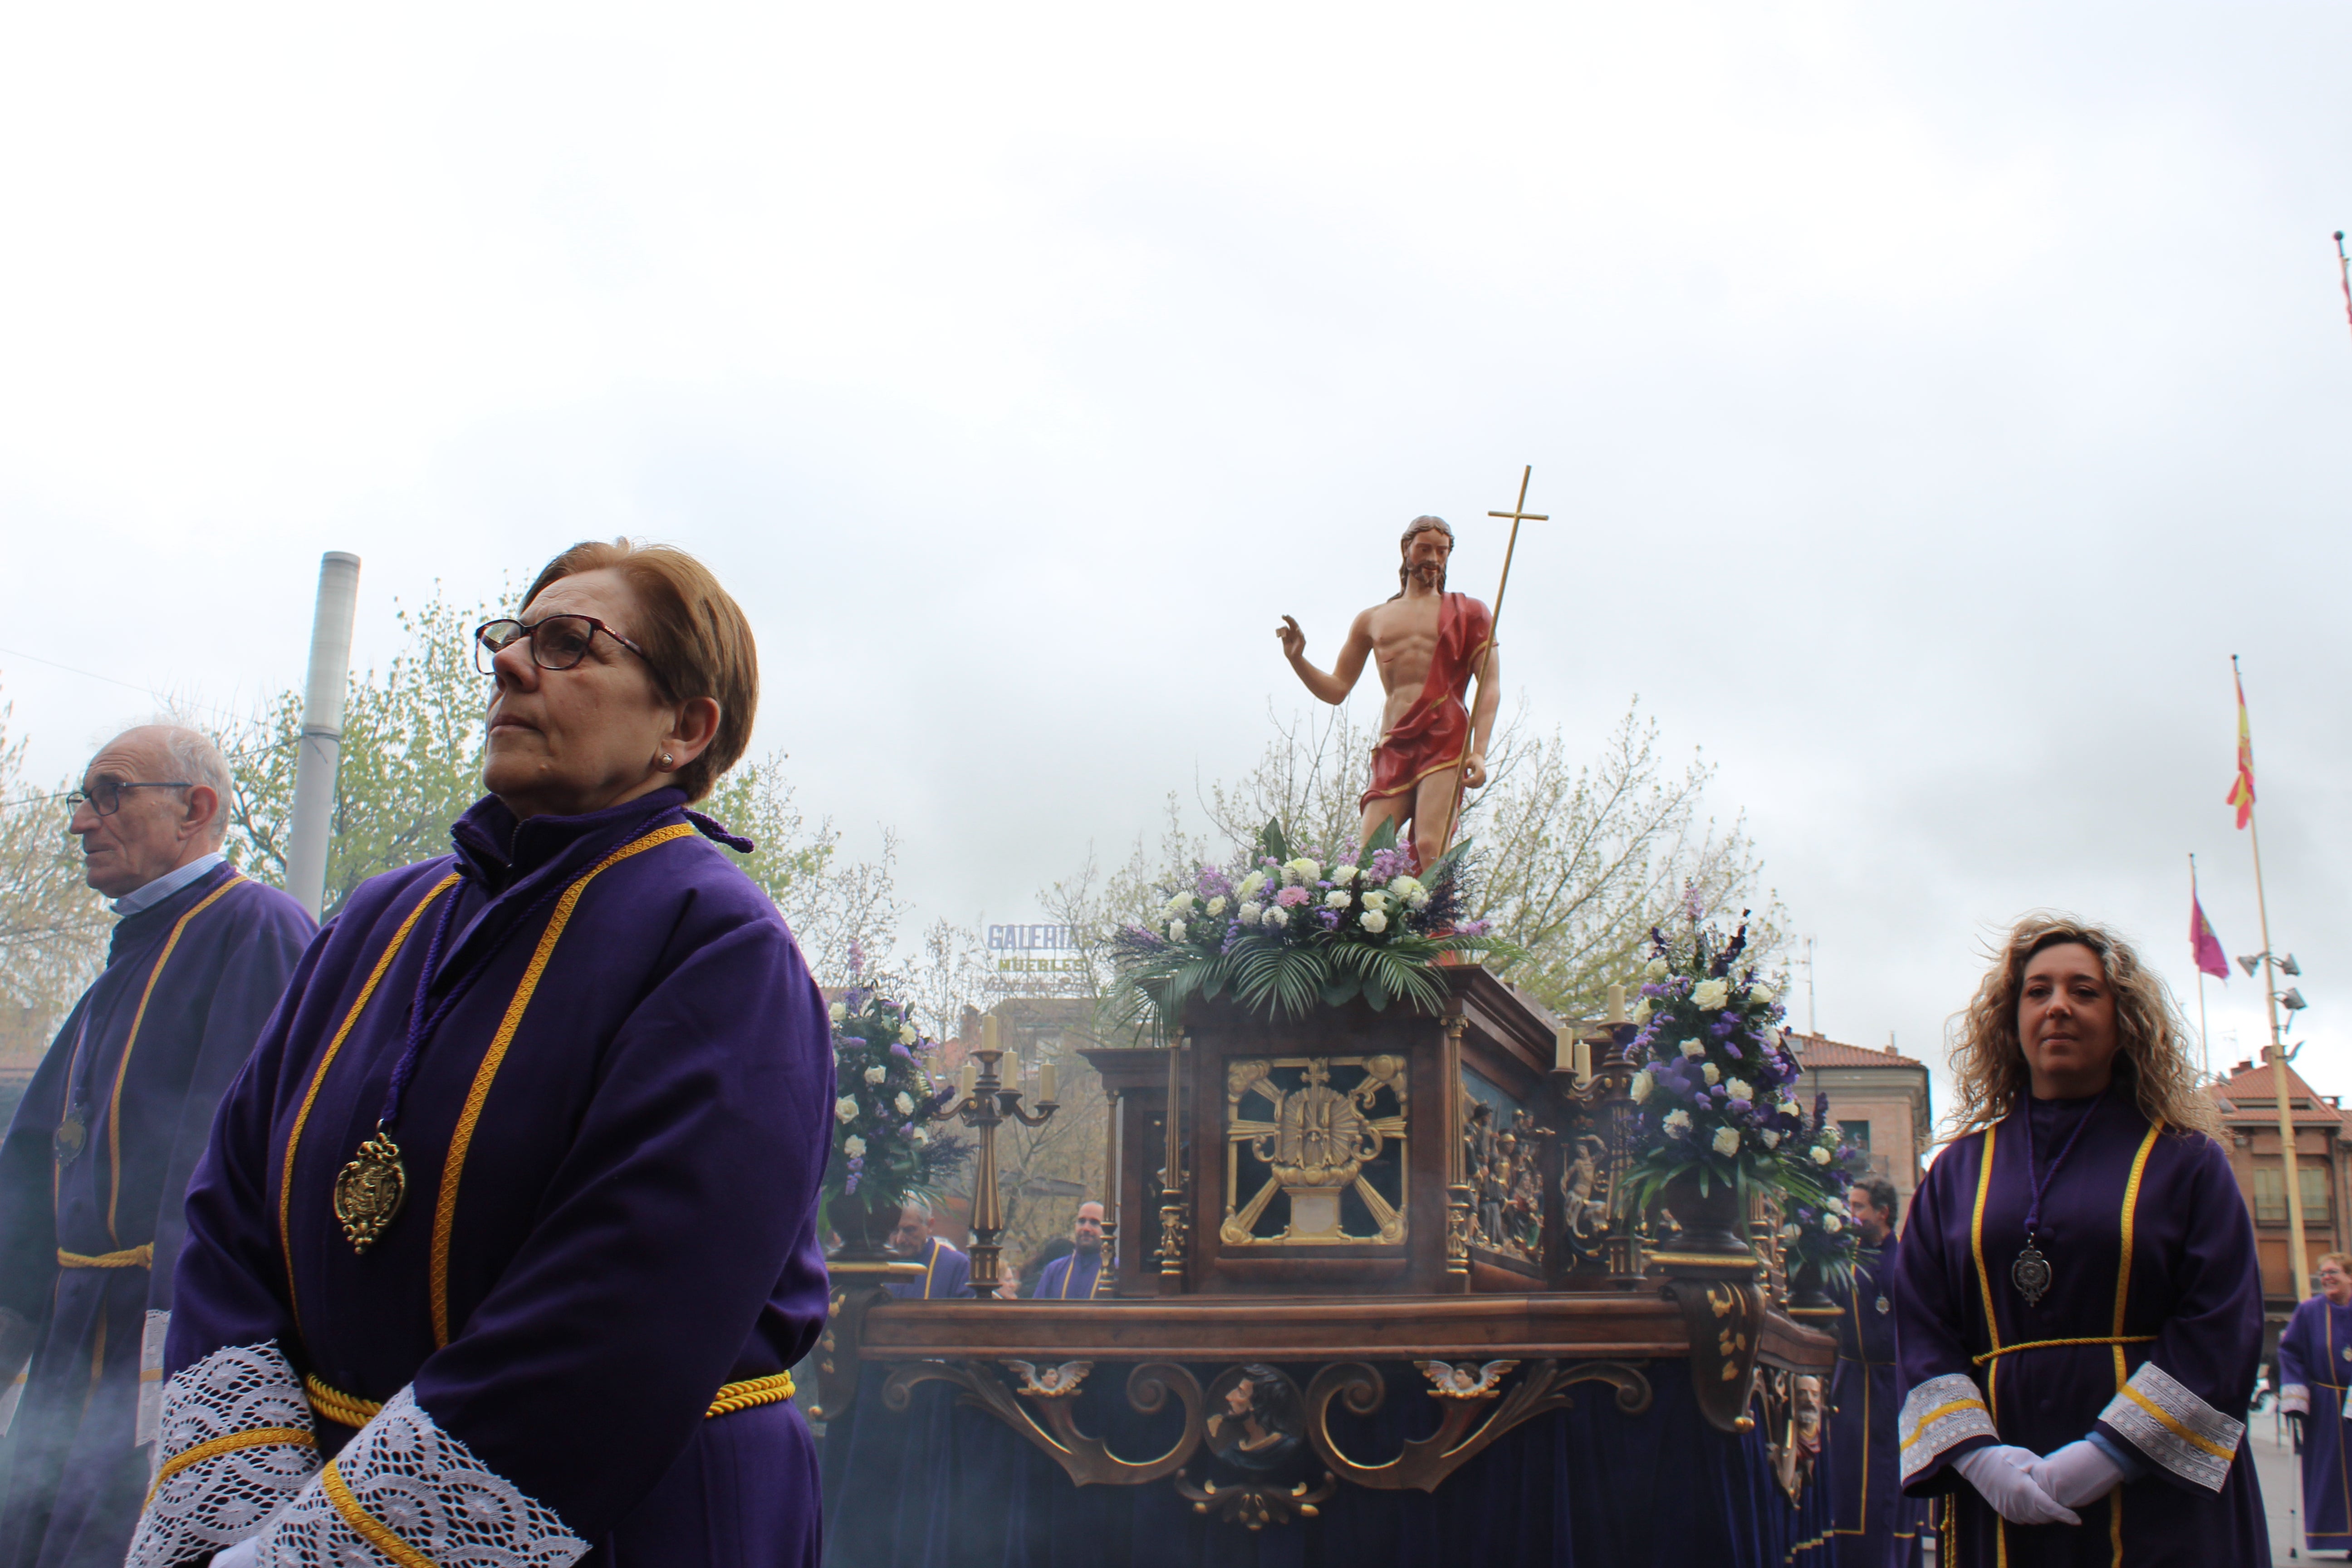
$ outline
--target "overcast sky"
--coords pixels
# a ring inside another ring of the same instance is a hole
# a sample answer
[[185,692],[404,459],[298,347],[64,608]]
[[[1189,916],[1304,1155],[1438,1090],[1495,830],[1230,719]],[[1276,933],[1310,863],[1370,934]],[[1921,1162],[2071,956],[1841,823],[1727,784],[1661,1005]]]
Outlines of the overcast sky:
[[[0,687],[47,779],[163,693],[233,710],[300,679],[320,552],[362,556],[360,663],[394,650],[394,601],[491,595],[579,536],[634,532],[706,557],[754,617],[766,680],[755,748],[786,750],[804,801],[867,853],[892,825],[919,918],[1035,919],[1034,889],[1149,826],[1160,795],[1246,766],[1280,711],[1307,705],[1269,633],[1289,611],[1326,661],[1353,612],[1391,591],[1399,527],[1426,510],[1457,524],[1456,584],[1489,595],[1521,464],[1536,475],[1503,631],[1511,689],[1590,752],[1635,693],[1677,753],[1705,748],[1720,816],[1743,812],[1798,931],[1816,937],[1819,1024],[1833,1037],[1929,1056],[1973,984],[1987,932],[2040,904],[2112,921],[2147,943],[2193,1011],[2186,854],[2231,952],[2260,948],[2247,839],[2230,826],[2234,651],[2252,700],[2273,941],[2305,963],[2309,1076],[2352,1092],[2352,731],[2344,704],[2352,350],[2330,231],[2352,222],[2351,14],[2337,5],[1407,7],[805,7],[799,16],[638,8],[16,9],[0,38]],[[2261,1043],[2261,995],[2242,978],[2210,993],[2217,1062]]]

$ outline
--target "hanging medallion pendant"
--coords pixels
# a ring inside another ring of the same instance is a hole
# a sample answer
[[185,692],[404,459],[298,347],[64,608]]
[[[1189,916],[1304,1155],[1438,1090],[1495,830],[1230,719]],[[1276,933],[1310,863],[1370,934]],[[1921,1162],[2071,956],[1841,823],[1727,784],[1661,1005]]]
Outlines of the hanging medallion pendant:
[[2011,1271],[2012,1283],[2030,1305],[2035,1305],[2048,1292],[2053,1278],[2052,1266],[2030,1238],[2026,1246],[2013,1262]]
[[405,1195],[405,1177],[399,1149],[380,1121],[375,1135],[362,1143],[355,1158],[341,1169],[334,1186],[333,1212],[356,1253],[362,1256],[398,1215]]
[[61,1167],[69,1166],[78,1157],[87,1143],[87,1129],[79,1114],[69,1112],[56,1129],[53,1137],[53,1153],[56,1163]]

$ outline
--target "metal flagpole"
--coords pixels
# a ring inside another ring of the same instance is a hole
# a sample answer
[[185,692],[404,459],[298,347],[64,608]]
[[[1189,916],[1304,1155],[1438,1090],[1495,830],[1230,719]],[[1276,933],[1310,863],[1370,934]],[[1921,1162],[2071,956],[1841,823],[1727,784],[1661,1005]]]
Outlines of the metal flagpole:
[[[2208,1033],[2205,984],[2206,973],[2200,959],[2197,963],[2198,987],[2200,1009],[2200,1031],[2201,1070],[2204,1079],[2210,1082],[2212,1077],[2210,1067],[2210,1037]],[[2201,927],[2203,917],[2199,894],[2194,853],[2190,851],[2189,858],[2192,884],[2192,909],[2197,911]]]
[[[2307,1297],[2310,1263],[2305,1244],[2294,1124],[2287,1079],[2288,1066],[2283,1045],[2261,858],[2254,801],[2248,799],[2246,806],[2257,892],[2263,949],[2262,966],[2271,1039],[2266,1056],[2273,1068],[2290,1229],[2290,1268],[2294,1300],[2299,1302]],[[2243,705],[2242,683],[2236,655],[2231,658],[2242,712]]]

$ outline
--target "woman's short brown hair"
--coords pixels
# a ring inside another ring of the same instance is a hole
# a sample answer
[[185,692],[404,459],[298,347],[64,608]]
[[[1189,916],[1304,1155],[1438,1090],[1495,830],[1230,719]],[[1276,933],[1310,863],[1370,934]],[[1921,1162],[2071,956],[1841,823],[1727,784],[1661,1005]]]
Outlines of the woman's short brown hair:
[[2032,957],[2053,946],[2080,944],[2096,956],[2114,998],[2117,1046],[2114,1079],[2120,1091],[2132,1095],[2144,1116],[2174,1131],[2219,1134],[2221,1126],[2212,1100],[2196,1083],[2187,1029],[2160,979],[2144,965],[2129,944],[2107,928],[2057,914],[2035,913],[2018,921],[1991,955],[1995,961],[1958,1025],[1950,1058],[1958,1094],[1951,1120],[1957,1136],[2000,1121],[2017,1106],[2030,1081],[2016,1021],[2025,971]]
[[2332,1262],[2343,1272],[2348,1276],[2352,1276],[2352,1254],[2340,1251],[2330,1251],[2320,1256],[2312,1265],[2315,1275],[2318,1268]]
[[581,573],[610,569],[629,583],[642,609],[629,633],[644,648],[664,696],[679,702],[708,697],[717,701],[721,712],[718,731],[709,747],[677,773],[675,783],[693,800],[701,800],[746,750],[756,713],[759,683],[755,641],[744,613],[703,563],[681,549],[624,539],[580,542],[548,563],[524,595],[524,608],[552,583]]

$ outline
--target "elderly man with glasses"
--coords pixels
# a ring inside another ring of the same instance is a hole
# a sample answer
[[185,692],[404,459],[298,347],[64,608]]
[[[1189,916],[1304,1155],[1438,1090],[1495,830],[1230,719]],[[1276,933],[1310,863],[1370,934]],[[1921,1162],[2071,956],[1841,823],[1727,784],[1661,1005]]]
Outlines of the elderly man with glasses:
[[122,1563],[147,1489],[174,1262],[184,1233],[184,1196],[218,1102],[252,1049],[315,928],[293,899],[238,873],[220,854],[231,784],[218,749],[197,731],[161,724],[128,731],[96,754],[74,799],[69,830],[80,838],[87,879],[119,915],[104,970],[65,1019],[0,1144],[0,1381],[6,1431],[0,1442],[0,1568],[67,1568]]

